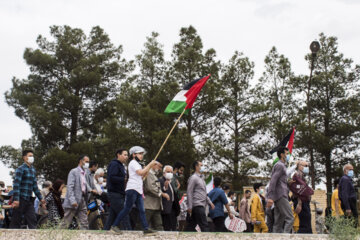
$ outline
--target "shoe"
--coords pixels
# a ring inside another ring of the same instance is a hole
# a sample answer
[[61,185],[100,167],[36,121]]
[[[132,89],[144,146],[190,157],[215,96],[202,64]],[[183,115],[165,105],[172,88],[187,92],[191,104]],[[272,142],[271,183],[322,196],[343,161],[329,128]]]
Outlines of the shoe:
[[152,236],[157,234],[157,232],[153,230],[149,229],[148,230],[144,230],[143,233],[144,235],[148,236]]
[[114,226],[113,225],[110,229],[110,233],[111,232],[115,234],[122,234],[122,231],[118,228],[120,227]]

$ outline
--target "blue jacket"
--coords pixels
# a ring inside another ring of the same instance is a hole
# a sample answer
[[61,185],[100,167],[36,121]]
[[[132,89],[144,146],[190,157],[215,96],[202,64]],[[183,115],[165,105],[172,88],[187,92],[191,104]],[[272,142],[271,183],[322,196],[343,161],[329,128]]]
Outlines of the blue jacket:
[[350,199],[356,199],[356,193],[353,184],[352,180],[349,176],[345,175],[340,179],[338,190],[339,197],[342,203],[345,207],[345,210],[350,210],[349,198]]
[[215,206],[215,208],[213,211],[210,207],[209,213],[209,217],[213,219],[217,217],[224,217],[224,205],[228,204],[228,201],[224,191],[220,188],[213,188],[208,195],[211,201]]
[[113,159],[108,166],[107,171],[107,191],[109,192],[113,192],[120,193],[125,195],[125,191],[126,183],[125,185],[126,171],[124,165],[118,160],[117,159]]

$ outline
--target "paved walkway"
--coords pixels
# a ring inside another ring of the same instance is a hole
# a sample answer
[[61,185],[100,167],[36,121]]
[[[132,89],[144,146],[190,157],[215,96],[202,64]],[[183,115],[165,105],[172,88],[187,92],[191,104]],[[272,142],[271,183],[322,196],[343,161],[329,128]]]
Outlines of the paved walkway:
[[0,230],[0,239],[15,240],[71,240],[101,240],[124,239],[128,240],[137,239],[135,240],[146,239],[180,240],[184,239],[189,240],[206,240],[210,239],[223,240],[328,240],[331,238],[327,235],[320,235],[314,234],[310,235],[298,234],[258,234],[240,233],[236,234],[232,233],[189,233],[167,232],[160,232],[155,236],[150,236],[146,237],[140,232],[126,232],[121,235],[115,235],[105,231],[81,231],[59,230]]

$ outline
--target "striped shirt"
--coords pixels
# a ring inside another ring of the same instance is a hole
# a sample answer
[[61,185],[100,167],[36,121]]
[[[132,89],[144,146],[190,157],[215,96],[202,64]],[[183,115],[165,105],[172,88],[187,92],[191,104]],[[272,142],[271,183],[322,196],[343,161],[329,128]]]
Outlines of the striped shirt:
[[29,201],[32,195],[32,192],[34,192],[36,196],[37,196],[39,200],[42,200],[42,196],[38,188],[35,169],[31,166],[30,167],[26,164],[25,163],[16,169],[15,176],[13,184],[13,191],[14,201],[19,201],[21,197],[25,200]]

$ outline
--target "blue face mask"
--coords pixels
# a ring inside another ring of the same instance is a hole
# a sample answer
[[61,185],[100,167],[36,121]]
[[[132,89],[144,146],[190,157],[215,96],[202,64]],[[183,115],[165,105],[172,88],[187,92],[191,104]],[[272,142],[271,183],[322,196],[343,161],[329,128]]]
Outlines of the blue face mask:
[[289,162],[290,159],[290,155],[287,155],[286,158],[286,162]]
[[203,166],[201,166],[200,171],[202,174],[205,170],[205,167]]
[[347,177],[348,175],[351,179],[354,175],[354,174],[353,170],[349,170],[347,174]]
[[305,175],[309,174],[309,167],[304,167],[303,172]]

